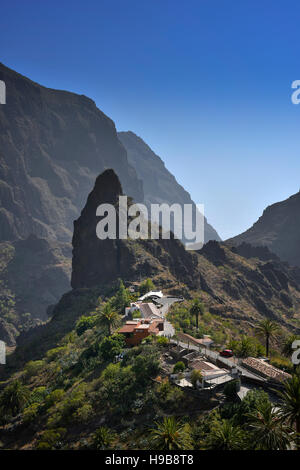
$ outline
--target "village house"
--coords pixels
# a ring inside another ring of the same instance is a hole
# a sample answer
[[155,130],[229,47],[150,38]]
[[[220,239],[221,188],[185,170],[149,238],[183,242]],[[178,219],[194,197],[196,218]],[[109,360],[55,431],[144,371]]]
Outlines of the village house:
[[291,375],[273,366],[267,362],[261,359],[252,357],[248,357],[242,361],[242,366],[254,373],[261,376],[269,381],[282,382],[290,378]]
[[226,369],[220,368],[213,363],[209,362],[203,358],[199,358],[194,360],[189,363],[189,368],[192,370],[196,370],[200,371],[203,378],[203,381],[210,385],[214,385],[227,382],[232,380],[232,373]]
[[154,319],[157,318],[161,318],[161,315],[159,309],[152,303],[142,302],[136,301],[138,302],[134,302],[130,303],[130,307],[126,307],[125,310],[125,317],[128,317],[130,314],[134,319],[135,312],[140,312],[140,317],[145,319],[150,318]]
[[145,294],[138,299],[140,301],[142,301],[148,298],[162,298],[163,296],[163,295],[162,291],[150,291]]
[[124,335],[126,344],[129,346],[136,346],[140,344],[145,338],[151,335],[159,335],[164,329],[164,319],[160,318],[154,319],[149,318],[147,319],[135,320],[127,321],[123,326],[117,333]]
[[199,353],[199,351],[191,350],[176,346],[169,351],[174,360],[183,362],[186,368],[184,372],[180,374],[170,373],[170,379],[176,382],[178,386],[187,387],[193,387],[191,380],[191,375],[194,369],[201,372],[202,380],[201,387],[211,388],[222,385],[238,377],[238,372],[234,366],[231,370],[224,369],[218,366],[209,361],[205,356]]
[[199,339],[187,334],[182,332],[178,332],[177,335],[178,339],[188,344],[191,344],[195,346],[201,347],[210,348],[213,343],[213,341],[209,335],[203,335],[203,338]]

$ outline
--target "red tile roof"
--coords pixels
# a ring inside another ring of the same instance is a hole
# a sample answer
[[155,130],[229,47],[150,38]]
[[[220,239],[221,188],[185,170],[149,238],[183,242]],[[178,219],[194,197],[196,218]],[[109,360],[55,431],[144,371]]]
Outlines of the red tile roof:
[[117,332],[120,333],[127,333],[134,332],[135,328],[136,330],[137,324],[126,324]]

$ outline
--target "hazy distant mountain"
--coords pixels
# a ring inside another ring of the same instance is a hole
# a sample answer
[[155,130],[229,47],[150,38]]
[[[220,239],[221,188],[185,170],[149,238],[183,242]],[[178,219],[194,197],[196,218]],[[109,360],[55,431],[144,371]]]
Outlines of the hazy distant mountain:
[[266,208],[262,215],[252,227],[240,235],[232,238],[226,242],[235,245],[245,242],[257,246],[266,246],[283,260],[288,262],[292,265],[300,266],[300,192],[285,200],[272,205]]
[[13,242],[0,242],[0,339],[4,341],[11,347],[14,343],[18,332],[26,330],[30,328],[41,320],[45,321],[48,317],[47,313],[51,313],[49,306],[56,304],[62,295],[70,289],[71,259],[71,244],[39,238],[31,234],[27,239],[20,239]]
[[[119,132],[118,137],[126,149],[129,163],[134,167],[139,178],[143,181],[144,199],[146,204],[157,203],[166,203],[171,204],[175,203],[184,204],[194,204],[189,193],[178,183],[173,175],[169,172],[161,158],[155,154],[147,144],[139,137],[132,132]],[[205,242],[212,240],[220,241],[220,237],[212,226],[205,221]]]

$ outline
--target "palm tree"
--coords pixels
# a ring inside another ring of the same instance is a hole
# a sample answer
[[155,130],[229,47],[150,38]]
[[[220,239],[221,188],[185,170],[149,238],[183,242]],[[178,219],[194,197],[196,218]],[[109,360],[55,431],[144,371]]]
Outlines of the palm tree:
[[199,329],[199,316],[204,310],[203,304],[201,302],[199,298],[197,298],[193,300],[190,310],[191,314],[195,316],[196,322],[196,328]]
[[119,321],[119,316],[118,314],[113,308],[109,302],[107,302],[100,308],[99,309],[99,323],[108,329],[108,333],[110,337],[112,334],[112,328],[116,327],[118,325]]
[[238,342],[237,348],[236,352],[237,356],[243,358],[248,357],[253,354],[253,349],[254,351],[253,344],[251,338],[244,335],[243,335],[240,342]]
[[287,450],[290,445],[290,440],[291,428],[286,425],[282,420],[280,413],[272,406],[271,402],[262,402],[256,410],[248,414],[250,430],[253,430],[252,441],[256,449],[261,450]]
[[266,355],[268,358],[269,354],[269,344],[270,340],[274,337],[279,328],[277,324],[273,321],[268,319],[264,319],[266,320],[261,321],[257,327],[256,329],[258,334],[258,335],[263,336],[265,337],[266,345]]
[[155,449],[160,450],[176,450],[185,449],[190,450],[192,447],[191,438],[187,429],[186,425],[185,425],[178,421],[173,417],[165,417],[162,423],[155,422],[156,428],[150,430],[152,438],[153,445]]
[[295,340],[300,339],[300,337],[292,334],[287,337],[286,338],[283,345],[282,350],[281,350],[283,355],[284,355],[287,357],[291,357],[294,351],[293,347],[292,346]]
[[94,435],[93,438],[93,447],[98,450],[106,450],[110,449],[116,437],[115,433],[105,426],[102,426],[96,430]]
[[0,396],[0,408],[2,408],[4,412],[9,410],[13,416],[17,415],[22,409],[29,399],[30,393],[29,389],[20,382],[21,381],[16,380],[6,387]]
[[217,420],[213,425],[209,434],[204,442],[204,447],[208,450],[239,450],[243,448],[244,442],[244,433],[239,426],[234,426],[232,422],[226,418],[222,420]]
[[293,376],[285,382],[284,387],[285,387],[283,392],[279,392],[281,399],[280,408],[281,414],[284,419],[287,419],[290,424],[296,426],[297,440],[297,447],[300,451],[300,439],[299,441],[300,433],[300,376],[294,373]]
[[[295,350],[292,346],[295,341],[300,339],[300,337],[296,335],[291,335],[286,338],[282,348],[282,354],[291,359],[293,354]],[[296,370],[297,366],[295,363],[293,366],[294,367],[294,371]]]

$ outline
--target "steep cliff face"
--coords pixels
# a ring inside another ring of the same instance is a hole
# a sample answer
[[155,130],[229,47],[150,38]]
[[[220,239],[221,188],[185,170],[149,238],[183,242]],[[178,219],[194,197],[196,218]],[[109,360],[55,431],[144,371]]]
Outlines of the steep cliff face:
[[291,265],[300,266],[300,192],[285,200],[272,205],[266,208],[259,220],[248,230],[242,234],[228,240],[227,243],[236,246],[244,242],[256,246],[264,246],[268,248],[283,260],[289,262]]
[[120,182],[113,170],[107,170],[97,178],[94,188],[88,197],[87,202],[78,220],[74,222],[72,274],[72,288],[94,287],[98,285],[111,283],[119,278],[130,281],[136,280],[148,276],[160,278],[160,282],[171,285],[179,281],[195,287],[201,287],[201,280],[197,268],[196,256],[186,251],[183,245],[177,240],[132,240],[110,239],[100,240],[96,234],[96,226],[100,219],[96,214],[96,210],[99,205],[104,203],[117,204],[119,196],[123,194]]
[[[169,172],[161,158],[155,154],[147,144],[139,137],[132,132],[119,132],[118,137],[126,149],[129,163],[135,168],[138,176],[143,182],[144,194],[144,198],[146,205],[150,206],[151,203],[167,203],[171,205],[175,203],[182,205],[187,204],[195,205],[191,198],[190,194],[178,183],[173,175]],[[205,219],[204,232],[204,242],[211,240],[221,240],[214,228]]]
[[138,179],[134,169],[128,165],[126,151],[118,139],[114,123],[98,109],[92,99],[67,92],[48,89],[37,84],[0,64],[0,79],[6,82],[7,104],[0,107],[0,240],[14,240],[18,238],[25,238],[31,233],[41,236],[62,241],[70,241],[72,236],[73,220],[77,218],[97,175],[106,168],[114,168],[118,175],[127,193],[141,202],[143,198],[142,184]]

